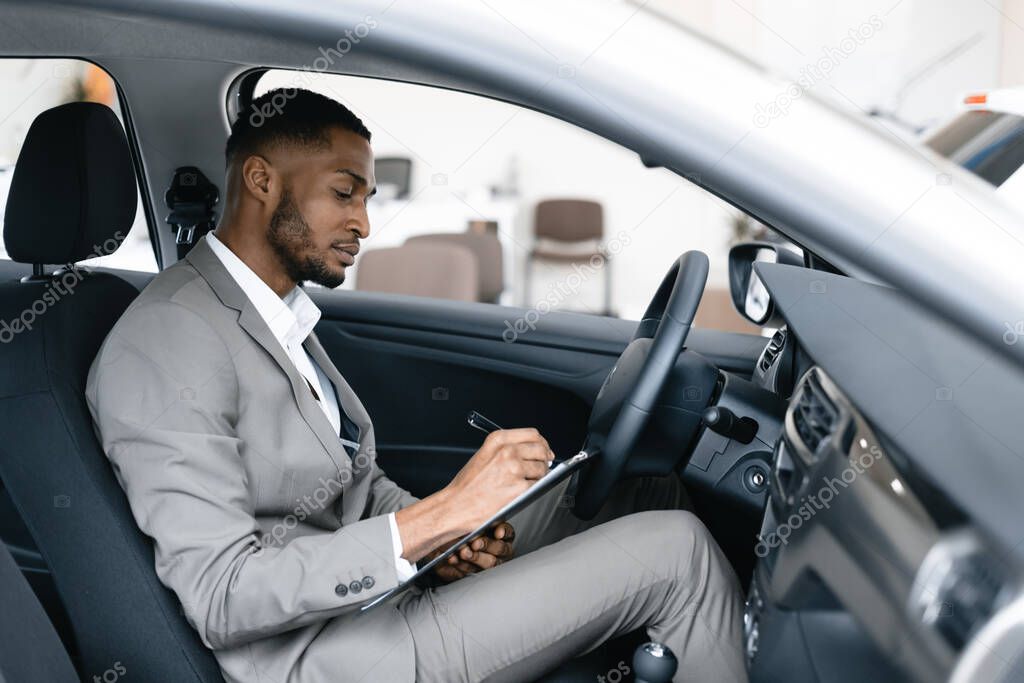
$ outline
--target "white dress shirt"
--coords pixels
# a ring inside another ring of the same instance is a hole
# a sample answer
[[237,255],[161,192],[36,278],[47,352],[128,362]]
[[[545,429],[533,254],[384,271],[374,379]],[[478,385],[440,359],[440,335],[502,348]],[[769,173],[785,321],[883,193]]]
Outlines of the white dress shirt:
[[[304,378],[314,387],[320,387],[318,403],[331,423],[336,434],[341,434],[341,414],[334,388],[330,380],[303,347],[303,343],[313,330],[321,315],[321,311],[301,287],[297,286],[282,298],[277,295],[266,283],[211,232],[205,236],[212,250],[247,296]],[[398,531],[394,513],[388,513],[397,576],[401,582],[416,573],[414,566],[402,557],[403,548]],[[343,439],[344,445],[359,446]]]

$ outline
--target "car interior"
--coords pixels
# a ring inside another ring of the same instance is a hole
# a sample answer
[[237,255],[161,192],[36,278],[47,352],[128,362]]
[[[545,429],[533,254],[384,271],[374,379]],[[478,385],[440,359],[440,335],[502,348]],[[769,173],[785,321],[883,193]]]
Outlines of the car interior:
[[[693,324],[708,278],[708,257],[698,249],[668,255],[660,287],[641,294],[649,303],[639,321],[585,313],[551,312],[509,344],[507,321],[525,316],[524,308],[501,305],[493,240],[441,237],[380,251],[384,271],[408,271],[433,249],[450,273],[432,297],[412,296],[402,279],[343,290],[307,289],[322,313],[316,335],[374,419],[379,463],[395,482],[421,497],[447,484],[479,446],[479,434],[464,425],[473,409],[507,426],[537,426],[561,460],[584,448],[599,454],[574,480],[572,507],[581,517],[593,516],[617,480],[680,472],[698,513],[736,570],[747,595],[744,641],[752,681],[826,681],[975,680],[1020,681],[1024,660],[1013,655],[1020,644],[1020,547],[1004,520],[1014,513],[1020,458],[981,463],[981,455],[1017,441],[1015,409],[1024,399],[1021,370],[888,287],[849,277],[805,247],[766,241],[745,241],[729,251],[727,301],[749,324],[749,332],[727,331]],[[97,245],[119,245],[143,211],[159,264],[175,261],[165,248],[173,228],[157,216],[152,188],[168,185],[169,177],[151,177],[146,140],[133,125],[131,110],[162,106],[133,99],[133,82],[118,83],[123,119],[104,105],[76,101],[40,113],[24,137],[7,198],[3,237],[8,259],[0,261],[0,418],[0,582],[9,598],[0,612],[0,671],[11,680],[113,680],[125,670],[151,681],[221,681],[219,668],[154,572],[151,541],[140,532],[95,434],[83,392],[89,367],[110,328],[154,273],[76,264],[96,256]],[[549,672],[542,681],[590,681],[629,660],[646,635],[635,631]],[[262,69],[249,65],[231,81],[226,112],[245,112]],[[572,221],[592,207],[542,208],[547,233],[573,235]],[[173,224],[190,226],[192,243],[214,223],[205,204],[199,214]],[[213,103],[178,99],[176,107],[209,108]],[[980,487],[990,496],[960,495]]]
[[[165,680],[219,680],[216,664],[183,618],[173,596],[156,580],[148,540],[138,531],[119,486],[95,438],[83,392],[87,371],[104,337],[147,280],[137,274],[130,283],[115,273],[83,270],[70,298],[59,300],[23,334],[14,334],[4,348],[4,422],[13,438],[3,450],[3,540],[44,604],[79,671],[104,671],[114,661],[156,672]],[[473,430],[460,429],[459,418],[475,408],[514,424],[541,424],[556,453],[570,453],[582,443],[590,405],[632,326],[575,315],[535,336],[530,344],[514,345],[501,341],[503,312],[487,305],[353,292],[336,301],[334,293],[311,293],[325,314],[316,332],[333,359],[360,358],[358,363],[341,362],[347,378],[377,420],[379,461],[392,478],[418,496],[429,494],[449,481],[477,447]],[[132,225],[136,193],[131,153],[121,127],[109,109],[93,103],[73,103],[46,112],[33,123],[22,149],[7,205],[4,242],[13,262],[32,266],[32,275],[11,278],[0,287],[3,320],[15,320],[68,276],[69,268],[48,269],[43,264],[73,264]],[[735,472],[704,466],[711,501],[717,485],[730,490],[719,517],[722,539],[732,538],[738,562],[749,572],[750,558],[740,548],[756,522],[759,496],[743,487]],[[720,365],[748,375],[754,363],[759,338],[719,339],[724,333],[696,329],[690,338]],[[637,644],[635,637],[593,656],[593,671],[607,671]],[[662,474],[670,470],[678,453],[668,450],[670,462],[650,465]],[[697,404],[713,389],[713,380],[697,395],[683,398]],[[391,411],[397,390],[410,410]],[[402,384],[381,382],[381,376],[405,374]],[[173,642],[175,649],[153,651],[152,642]],[[490,338],[480,333],[488,328],[499,332]]]

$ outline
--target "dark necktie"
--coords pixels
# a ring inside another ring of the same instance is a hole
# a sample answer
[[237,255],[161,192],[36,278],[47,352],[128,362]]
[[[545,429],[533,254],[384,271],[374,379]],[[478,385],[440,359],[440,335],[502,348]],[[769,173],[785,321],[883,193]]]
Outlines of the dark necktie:
[[[358,427],[350,419],[345,412],[341,402],[335,390],[336,401],[339,411],[341,425],[339,436],[343,439],[353,442],[357,442],[358,436]],[[315,399],[319,402],[321,401],[319,394],[309,380],[303,376],[307,384]],[[353,447],[342,444],[351,459],[355,454],[355,450]],[[333,384],[332,385],[332,391],[334,391]]]

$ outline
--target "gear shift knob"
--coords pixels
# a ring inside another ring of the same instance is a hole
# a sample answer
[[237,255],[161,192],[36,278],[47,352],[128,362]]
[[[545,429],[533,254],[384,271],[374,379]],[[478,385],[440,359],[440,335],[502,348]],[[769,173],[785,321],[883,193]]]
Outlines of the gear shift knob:
[[667,646],[654,642],[649,642],[636,648],[633,660],[633,666],[636,683],[670,683],[677,669],[678,662],[675,656]]

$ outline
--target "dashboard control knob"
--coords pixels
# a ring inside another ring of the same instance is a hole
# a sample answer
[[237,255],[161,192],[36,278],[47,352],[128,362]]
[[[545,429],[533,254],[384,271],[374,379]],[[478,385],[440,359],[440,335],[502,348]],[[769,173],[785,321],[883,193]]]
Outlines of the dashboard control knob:
[[749,417],[740,417],[727,408],[720,406],[710,406],[703,411],[702,420],[708,428],[717,433],[744,444],[750,444],[758,432],[759,426],[755,420]]

